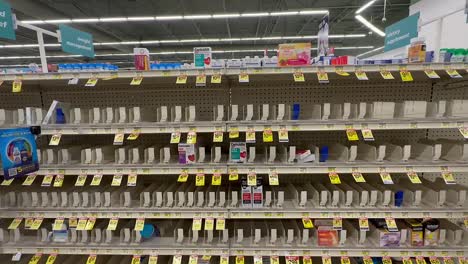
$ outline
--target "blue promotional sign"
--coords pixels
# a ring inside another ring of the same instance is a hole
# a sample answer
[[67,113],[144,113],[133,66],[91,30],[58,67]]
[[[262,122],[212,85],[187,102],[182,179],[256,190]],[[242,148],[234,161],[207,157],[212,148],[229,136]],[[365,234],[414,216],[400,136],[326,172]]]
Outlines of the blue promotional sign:
[[39,170],[36,141],[29,127],[28,128],[0,129],[0,153],[3,169],[5,179],[18,178]]
[[418,37],[418,23],[420,14],[419,12],[402,20],[390,26],[385,29],[385,43],[384,50],[385,52],[399,48],[410,44],[412,38]]
[[12,17],[11,6],[8,4],[0,1],[0,38],[3,38],[12,40],[16,40],[16,36],[14,28],[13,19]]
[[78,55],[82,55],[87,57],[94,58],[95,56],[94,48],[93,39],[92,35],[88,33],[80,31],[71,27],[61,24],[59,27],[61,38],[61,47],[64,52]]

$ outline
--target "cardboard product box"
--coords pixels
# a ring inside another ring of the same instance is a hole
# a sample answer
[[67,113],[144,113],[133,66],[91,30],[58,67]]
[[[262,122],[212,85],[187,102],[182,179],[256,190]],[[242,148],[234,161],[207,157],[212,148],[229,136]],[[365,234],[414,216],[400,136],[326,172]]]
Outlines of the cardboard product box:
[[400,247],[401,233],[400,231],[396,232],[391,232],[384,228],[380,228],[377,230],[379,234],[379,243],[380,247]]
[[318,246],[322,246],[327,247],[337,246],[339,242],[339,237],[338,230],[334,230],[332,226],[322,226],[324,225],[317,227],[317,238]]
[[430,219],[423,222],[424,230],[424,246],[436,246],[438,245],[440,229],[440,224],[439,220],[435,219]]
[[263,190],[262,179],[261,177],[257,177],[257,184],[256,186],[252,186],[252,206],[255,208],[263,207]]
[[289,43],[287,44],[280,44],[278,50],[278,67],[297,66],[303,66],[311,64],[311,43]]
[[247,179],[245,178],[244,177],[241,181],[241,193],[242,207],[247,207],[251,208],[252,206],[252,187],[247,185]]
[[196,158],[195,145],[193,144],[188,144],[180,143],[179,145],[178,143],[179,162],[179,164],[192,164],[196,162]]
[[247,159],[247,150],[246,143],[244,142],[231,142],[230,151],[230,162],[237,163],[245,163]]
[[424,245],[423,230],[424,230],[423,226],[421,222],[415,219],[406,219],[405,222],[409,229],[410,235],[409,234],[411,246],[416,247],[421,247]]

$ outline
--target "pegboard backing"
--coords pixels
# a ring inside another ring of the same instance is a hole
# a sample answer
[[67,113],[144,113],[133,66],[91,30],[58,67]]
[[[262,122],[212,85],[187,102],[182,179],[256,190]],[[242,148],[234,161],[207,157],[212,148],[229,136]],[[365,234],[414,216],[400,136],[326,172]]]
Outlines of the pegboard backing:
[[3,84],[0,88],[0,108],[9,110],[21,108],[26,107],[42,107],[42,103],[40,89],[39,85],[35,84],[27,85],[23,85],[21,93],[12,93],[11,88],[12,90],[12,85],[8,83],[9,84]]

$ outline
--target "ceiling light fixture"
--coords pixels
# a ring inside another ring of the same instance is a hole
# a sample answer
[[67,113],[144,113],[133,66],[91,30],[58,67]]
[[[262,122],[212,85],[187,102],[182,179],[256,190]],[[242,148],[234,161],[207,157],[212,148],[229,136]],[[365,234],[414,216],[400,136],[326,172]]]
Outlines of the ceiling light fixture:
[[102,22],[123,22],[128,21],[128,18],[124,17],[115,17],[111,18],[99,18],[99,21]]
[[311,15],[318,14],[316,15],[321,14],[327,14],[330,12],[327,10],[304,10],[299,12],[300,15]]
[[215,14],[211,16],[214,18],[231,18],[240,17],[241,15],[237,13],[235,14]]
[[363,17],[360,15],[358,15],[354,17],[363,24],[374,32],[383,37],[385,36],[385,33],[381,30],[379,29],[368,21]]
[[212,15],[186,15],[188,16],[183,16],[184,19],[194,19],[192,20],[199,19],[207,19],[212,18]]
[[155,19],[158,20],[179,20],[183,19],[183,16],[156,16]]
[[271,14],[267,12],[263,12],[261,13],[243,13],[242,12],[241,17],[257,17],[268,16]]
[[141,17],[128,17],[128,21],[148,21],[155,20],[155,17],[149,16],[143,16]]
[[295,15],[299,14],[299,11],[287,11],[283,12],[271,12],[270,15],[273,16],[288,16]]
[[357,57],[361,57],[368,54],[372,53],[376,51],[384,49],[384,46],[380,46],[382,47],[379,47],[375,49],[365,52],[356,56]]
[[378,1],[376,0],[372,0],[368,2],[356,11],[355,14],[359,14],[365,10],[376,2]]
[[[97,18],[85,18],[81,19],[72,19],[72,22],[75,23],[86,23],[99,22],[99,19]],[[23,22],[24,24],[24,21]]]

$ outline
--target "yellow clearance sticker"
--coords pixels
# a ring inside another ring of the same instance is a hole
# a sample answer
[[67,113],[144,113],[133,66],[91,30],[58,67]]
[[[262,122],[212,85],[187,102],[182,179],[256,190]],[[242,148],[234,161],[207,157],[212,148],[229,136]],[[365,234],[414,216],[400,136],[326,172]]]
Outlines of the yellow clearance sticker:
[[297,72],[293,74],[294,80],[296,82],[305,82],[305,78],[303,73],[301,72]]
[[187,75],[180,75],[177,77],[176,84],[186,84],[187,82]]
[[346,134],[349,141],[359,141],[359,137],[355,129],[346,129]]
[[222,82],[222,78],[220,74],[215,74],[211,76],[211,83],[214,84],[220,84]]

